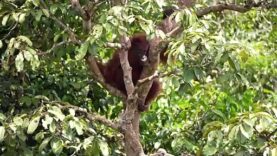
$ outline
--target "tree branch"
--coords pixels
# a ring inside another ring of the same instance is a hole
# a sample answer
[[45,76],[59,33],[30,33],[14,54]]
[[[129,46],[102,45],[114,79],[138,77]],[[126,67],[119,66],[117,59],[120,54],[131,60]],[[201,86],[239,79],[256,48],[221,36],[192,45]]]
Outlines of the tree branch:
[[272,4],[268,3],[265,1],[261,1],[256,3],[255,2],[251,2],[250,4],[241,5],[233,4],[219,4],[198,10],[197,12],[196,10],[196,15],[199,17],[201,17],[210,13],[216,12],[220,12],[226,10],[236,11],[242,13],[244,13],[252,9],[253,8],[262,7],[271,8],[275,8],[277,7],[276,3],[275,6],[272,2]]
[[123,46],[122,47],[119,51],[119,53],[120,63],[123,71],[123,75],[125,86],[127,93],[127,98],[133,94],[134,90],[134,85],[132,79],[132,69],[129,63],[128,58],[128,50],[131,46],[131,44],[129,38],[125,37],[122,37],[121,40]]
[[140,84],[153,80],[157,78],[166,77],[172,75],[177,75],[178,71],[177,73],[177,70],[173,70],[173,71],[165,73],[160,73],[156,72],[152,75],[145,78],[139,80],[138,83]]

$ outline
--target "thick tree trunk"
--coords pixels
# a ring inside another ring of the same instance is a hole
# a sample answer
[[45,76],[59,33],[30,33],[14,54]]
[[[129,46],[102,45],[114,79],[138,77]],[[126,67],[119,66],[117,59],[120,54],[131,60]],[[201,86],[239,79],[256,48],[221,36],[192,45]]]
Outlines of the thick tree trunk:
[[124,137],[125,150],[127,155],[128,156],[143,156],[145,155],[143,149],[143,148],[140,142],[139,134],[139,127],[140,113],[135,109],[137,108],[135,104],[136,101],[130,101],[127,104],[125,112],[122,118],[123,120],[122,126]]

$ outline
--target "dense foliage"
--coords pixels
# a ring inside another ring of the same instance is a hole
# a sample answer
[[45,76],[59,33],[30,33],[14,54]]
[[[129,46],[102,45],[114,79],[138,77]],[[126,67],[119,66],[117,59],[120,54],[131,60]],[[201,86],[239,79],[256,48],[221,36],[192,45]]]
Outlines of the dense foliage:
[[[91,78],[83,58],[87,52],[105,61],[109,58],[114,50],[105,46],[106,42],[117,42],[120,35],[124,33],[131,35],[136,32],[146,31],[150,38],[159,33],[155,31],[155,27],[162,17],[161,8],[166,5],[171,5],[161,0],[152,1],[144,0],[137,0],[131,1],[125,6],[113,6],[107,1],[100,2],[94,8],[92,30],[83,33],[81,19],[68,1],[56,1],[52,0],[44,2],[37,0],[1,0],[0,5],[0,148],[1,155],[46,155],[50,154],[63,155],[123,155],[122,137],[119,133],[98,123],[92,123],[79,109],[86,108],[88,112],[101,114],[108,118],[116,120],[122,109],[122,102],[117,98],[111,95]],[[169,153],[180,155],[185,153],[195,155],[277,155],[277,25],[277,9],[256,8],[245,13],[240,13],[229,11],[207,15],[198,19],[194,12],[199,8],[212,4],[209,0],[201,0],[195,7],[176,11],[175,20],[180,22],[185,29],[178,37],[170,38],[168,65],[160,66],[159,73],[174,73],[161,79],[163,86],[163,91],[157,100],[152,104],[151,109],[143,114],[141,122],[141,133],[142,143],[147,153],[151,153],[158,148],[165,148]],[[84,43],[80,46],[71,42],[71,35],[61,24],[72,29],[78,38]],[[81,4],[90,3],[85,0]]]

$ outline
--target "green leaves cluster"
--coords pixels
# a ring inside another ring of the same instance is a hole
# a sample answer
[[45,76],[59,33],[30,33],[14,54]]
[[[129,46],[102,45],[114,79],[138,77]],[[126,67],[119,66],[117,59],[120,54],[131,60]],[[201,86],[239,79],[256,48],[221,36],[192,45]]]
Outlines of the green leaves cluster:
[[[0,151],[4,154],[15,155],[20,151],[22,151],[24,155],[32,155],[53,154],[58,155],[67,153],[70,154],[87,151],[91,152],[86,155],[95,155],[109,155],[109,151],[107,143],[102,141],[101,136],[97,136],[95,129],[88,120],[76,114],[77,112],[72,108],[68,108],[65,112],[62,105],[53,103],[47,103],[46,103],[34,111],[32,115],[28,114],[21,114],[16,115],[12,118],[7,117],[1,113],[1,119],[0,121],[2,125],[0,128],[0,144],[5,144]],[[17,140],[12,139],[15,136]],[[39,146],[32,146],[37,144]]]

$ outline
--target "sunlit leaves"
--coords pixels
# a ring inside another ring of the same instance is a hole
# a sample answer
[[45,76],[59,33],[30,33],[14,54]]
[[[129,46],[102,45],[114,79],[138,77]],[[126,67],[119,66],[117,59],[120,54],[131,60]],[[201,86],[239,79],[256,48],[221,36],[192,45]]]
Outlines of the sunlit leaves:
[[39,0],[32,0],[32,1],[35,6],[39,6],[40,2]]
[[203,154],[206,155],[212,155],[216,154],[216,153],[220,148],[218,147],[220,147],[222,142],[223,136],[222,132],[218,131],[212,131],[208,134],[207,143],[204,147],[203,150]]
[[1,126],[0,127],[0,143],[4,140],[5,132],[5,127]]
[[87,149],[92,143],[94,139],[94,137],[92,136],[89,137],[84,139],[83,145],[84,149]]
[[21,36],[17,36],[18,41],[20,41],[28,44],[28,46],[32,46],[32,41],[26,36],[25,36],[19,35]]
[[42,16],[42,12],[43,11],[39,10],[37,11],[36,11],[35,15],[34,13],[35,19],[36,21],[40,21],[40,20]]
[[39,147],[39,151],[41,151],[46,148],[46,147],[49,143],[51,139],[51,137],[47,137],[49,138],[45,138],[42,142]]
[[150,34],[150,32],[153,32],[154,28],[153,21],[149,20],[146,19],[141,16],[136,17],[139,19],[139,24],[142,29],[143,29],[146,34]]
[[10,15],[8,14],[4,16],[2,20],[2,25],[5,26],[6,25]]
[[63,149],[63,141],[57,138],[53,139],[52,139],[50,144],[54,154],[58,154],[57,155],[61,153]]
[[46,9],[42,9],[43,14],[47,17],[51,17],[50,16],[49,10]]
[[161,8],[165,6],[166,6],[166,1],[164,0],[155,0],[156,4]]
[[99,145],[101,152],[103,156],[109,156],[109,151],[108,144],[107,143],[103,141],[99,141]]
[[22,126],[24,121],[23,120],[22,118],[17,116],[18,117],[14,117],[13,121],[15,125],[20,126]]
[[198,147],[194,145],[191,141],[186,139],[187,138],[182,138],[178,137],[180,138],[174,138],[171,144],[171,147],[175,150],[177,151],[180,150],[184,148],[192,151],[197,151],[198,149]]
[[25,20],[26,14],[24,13],[22,14],[20,14],[18,20],[19,23],[23,23]]
[[56,106],[51,107],[48,111],[50,113],[56,116],[59,120],[63,121],[65,117],[65,116],[62,112],[60,108]]
[[102,35],[103,30],[103,26],[99,25],[95,25],[93,28],[93,36],[96,40],[97,39]]
[[81,45],[79,49],[78,50],[77,49],[78,53],[75,58],[78,60],[79,60],[83,59],[87,52],[90,44],[89,41],[86,41],[85,43]]
[[24,60],[24,57],[22,53],[20,53],[16,56],[15,63],[17,71],[19,71],[19,72],[23,70],[24,66],[24,62],[23,64]]
[[40,116],[33,118],[30,122],[27,130],[27,134],[32,134],[37,128],[39,124]]
[[59,9],[57,5],[51,5],[50,8],[50,12],[51,14],[55,14],[55,12]]

